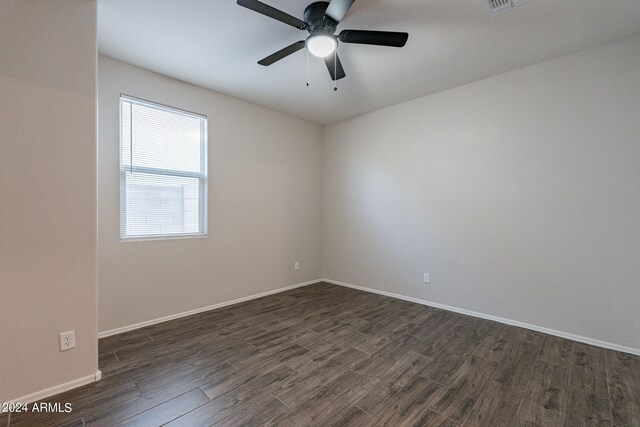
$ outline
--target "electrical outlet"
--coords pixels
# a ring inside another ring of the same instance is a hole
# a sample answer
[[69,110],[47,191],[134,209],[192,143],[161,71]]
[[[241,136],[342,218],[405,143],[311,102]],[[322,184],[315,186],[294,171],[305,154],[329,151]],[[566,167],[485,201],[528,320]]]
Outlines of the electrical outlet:
[[299,271],[300,269],[300,262],[298,261],[297,260],[294,264],[294,271]]
[[70,349],[75,348],[75,331],[70,331],[68,332],[60,333],[59,337],[60,341],[60,351],[65,351]]
[[429,284],[430,282],[430,273],[424,273],[424,278],[423,280],[425,284]]

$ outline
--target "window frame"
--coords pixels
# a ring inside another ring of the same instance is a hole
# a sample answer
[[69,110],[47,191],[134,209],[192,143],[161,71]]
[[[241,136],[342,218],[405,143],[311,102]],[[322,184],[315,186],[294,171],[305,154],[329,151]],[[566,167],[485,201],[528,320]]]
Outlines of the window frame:
[[[124,242],[202,238],[208,238],[208,119],[205,115],[121,93],[118,100],[119,106],[119,215],[120,241]],[[201,135],[200,142],[200,173],[194,173],[165,169],[144,167],[126,166],[123,162],[123,128],[122,124],[123,108],[123,101],[148,107],[172,113],[200,119],[200,131]],[[203,223],[203,229],[195,233],[149,234],[141,235],[126,235],[127,212],[126,201],[126,172],[136,172],[160,176],[197,178],[200,182],[199,189],[199,199],[202,203]]]

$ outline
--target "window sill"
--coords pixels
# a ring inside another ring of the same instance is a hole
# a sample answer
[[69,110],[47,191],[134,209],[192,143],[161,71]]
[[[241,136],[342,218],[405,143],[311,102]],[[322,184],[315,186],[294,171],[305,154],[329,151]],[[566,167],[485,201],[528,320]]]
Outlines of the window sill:
[[200,233],[196,235],[182,235],[168,236],[164,235],[160,236],[151,236],[129,237],[121,237],[120,240],[121,243],[137,242],[149,241],[168,240],[198,239],[208,238],[208,234],[201,235]]

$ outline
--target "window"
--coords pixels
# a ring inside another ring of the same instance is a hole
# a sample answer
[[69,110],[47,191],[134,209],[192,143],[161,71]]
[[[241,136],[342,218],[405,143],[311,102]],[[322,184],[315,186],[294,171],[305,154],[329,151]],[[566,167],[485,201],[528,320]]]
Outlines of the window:
[[207,236],[207,120],[204,116],[125,96],[120,97],[120,239]]

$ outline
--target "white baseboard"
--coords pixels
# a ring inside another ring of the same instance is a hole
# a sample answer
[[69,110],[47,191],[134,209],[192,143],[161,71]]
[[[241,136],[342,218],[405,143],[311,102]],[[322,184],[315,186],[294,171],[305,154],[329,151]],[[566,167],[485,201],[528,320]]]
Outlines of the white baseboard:
[[329,279],[321,279],[325,282],[345,287],[359,290],[382,295],[449,311],[480,318],[494,321],[535,331],[595,346],[636,355],[640,355],[640,349],[633,348],[582,336],[571,333],[560,331],[500,317],[486,314],[429,301],[375,289],[350,284]]
[[[97,338],[102,338],[163,322],[219,308],[262,297],[309,285],[321,282],[322,280],[318,279],[261,293],[217,304],[152,320],[99,333]],[[81,378],[43,390],[39,391],[35,393],[12,400],[6,403],[32,403],[94,382],[99,381],[102,377],[101,371],[97,371],[95,374]]]
[[293,289],[321,282],[323,279],[319,279],[280,288],[257,294],[252,295],[221,303],[171,315],[143,322],[114,329],[101,332],[98,333],[98,338],[103,338],[122,333],[138,329],[160,323],[200,313],[251,300],[263,297]]
[[[600,347],[632,354],[640,355],[640,349],[637,349],[561,331],[504,318],[446,305],[416,298],[328,279],[318,279],[257,294],[221,303],[136,324],[99,333],[97,337],[101,338],[171,320],[215,309],[262,297],[313,284],[322,282],[382,295],[462,314],[498,322],[568,339]],[[100,380],[102,376],[101,371],[97,371],[94,375],[87,376],[9,401],[11,403],[32,403]]]
[[100,380],[102,376],[101,371],[97,371],[95,374],[84,377],[65,383],[52,387],[12,400],[6,403],[33,403],[64,392],[89,384]]

